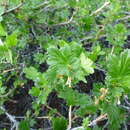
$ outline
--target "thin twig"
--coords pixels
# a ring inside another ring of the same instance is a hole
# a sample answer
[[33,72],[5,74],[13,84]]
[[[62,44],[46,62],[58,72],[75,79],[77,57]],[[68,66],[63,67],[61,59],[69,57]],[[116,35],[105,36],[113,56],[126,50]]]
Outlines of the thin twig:
[[93,126],[97,124],[97,122],[101,121],[107,118],[107,114],[102,114],[104,115],[101,115],[91,122],[90,122],[88,126]]
[[50,3],[50,1],[46,1],[44,2],[33,8],[33,9],[37,9],[41,8]]
[[15,7],[5,11],[2,15],[4,15],[14,11],[18,9],[23,6],[23,3],[21,3]]
[[84,127],[80,126],[78,127],[73,128],[70,130],[85,130]]
[[[39,119],[50,119],[52,117],[46,116],[40,116],[35,118]],[[25,119],[27,117],[21,116],[17,116],[14,118],[19,119]]]
[[39,13],[43,12],[44,10],[45,12],[50,10],[50,7],[52,7],[52,5],[48,5],[44,7],[44,8],[39,11]]
[[130,15],[128,15],[122,18],[118,19],[118,21],[122,21],[127,20],[129,19],[130,21]]
[[4,111],[6,115],[13,124],[12,128],[10,129],[13,130],[15,129],[13,128],[17,128],[14,130],[18,130],[18,126],[19,122],[15,119],[15,116],[13,116],[7,112],[6,112],[5,108],[1,106],[0,109]]
[[112,55],[114,51],[115,47],[114,45],[111,50],[111,53],[110,54]]
[[69,121],[68,130],[70,130],[72,126],[72,106],[70,104],[69,109],[69,116],[68,114],[69,118]]
[[50,119],[52,117],[46,116],[43,116],[39,117],[35,117],[38,119]]
[[130,15],[130,12],[123,12],[127,15]]
[[105,74],[107,71],[103,69],[98,66],[96,66],[96,69],[103,72]]
[[[68,117],[69,119],[68,130],[70,130],[72,126],[72,106],[70,104],[69,109]],[[70,88],[72,88],[72,84],[71,86],[72,81],[71,77],[68,77],[67,84]]]
[[122,108],[123,108],[128,111],[130,111],[130,107],[123,105],[117,105]]
[[80,40],[79,42],[84,42],[85,41],[93,38],[93,36],[90,36],[86,37]]
[[90,14],[90,16],[92,16],[98,14],[100,12],[110,4],[110,2],[105,2],[100,8]]
[[103,128],[103,129],[107,128],[108,124],[110,123],[107,121]]
[[6,70],[5,70],[1,73],[4,74],[8,72],[16,70],[18,68],[14,68]]
[[[49,107],[51,106],[46,105],[47,108],[51,110],[53,110],[53,108]],[[63,116],[58,112],[56,112],[57,115],[61,117]]]
[[96,65],[96,69],[97,69],[105,73],[108,72],[106,70],[102,68],[103,67],[99,65],[101,64],[94,64]]
[[123,125],[124,123],[124,130],[127,130],[127,125],[124,121]]
[[128,97],[126,96],[124,96],[124,100],[126,104],[130,107],[130,102],[128,101]]
[[63,26],[71,23],[75,21],[73,21],[74,16],[76,13],[76,11],[75,11],[72,16],[68,21],[57,24],[51,25],[54,26]]
[[65,8],[70,8],[66,6],[68,6],[66,3],[64,6],[56,7],[58,8],[53,8],[51,4],[44,7],[44,8],[40,10],[40,14],[43,10],[44,11],[54,12]]

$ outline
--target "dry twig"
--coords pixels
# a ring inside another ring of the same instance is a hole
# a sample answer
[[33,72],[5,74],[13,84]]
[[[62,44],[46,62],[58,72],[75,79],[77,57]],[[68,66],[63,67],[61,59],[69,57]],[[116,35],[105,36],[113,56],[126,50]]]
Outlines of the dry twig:
[[49,4],[51,2],[49,1],[44,1],[44,2],[35,7],[34,8],[34,9],[38,9],[44,7],[44,6]]
[[[12,115],[7,112],[6,112],[5,108],[1,106],[0,109],[4,111],[6,115],[9,119],[11,122],[12,124],[13,122],[13,127],[12,125],[11,130],[15,130],[14,129],[17,130],[18,130],[18,126],[19,122],[14,118],[16,117]],[[16,128],[17,129],[15,129],[15,128]]]
[[69,109],[69,121],[68,130],[70,130],[72,126],[72,116],[71,118],[72,114],[72,106],[70,104]]
[[97,124],[97,122],[101,121],[107,118],[107,114],[102,114],[104,115],[101,115],[91,122],[90,122],[88,126],[93,126]]
[[15,7],[5,11],[2,15],[4,15],[14,11],[18,9],[23,6],[23,3],[21,3]]
[[111,3],[109,2],[105,2],[100,8],[90,14],[90,16],[96,15],[97,14],[103,10],[104,8],[109,7],[107,6]]
[[74,15],[76,14],[76,10],[72,15],[70,19],[68,21],[57,24],[51,25],[54,26],[63,26],[71,23],[75,21],[73,21]]

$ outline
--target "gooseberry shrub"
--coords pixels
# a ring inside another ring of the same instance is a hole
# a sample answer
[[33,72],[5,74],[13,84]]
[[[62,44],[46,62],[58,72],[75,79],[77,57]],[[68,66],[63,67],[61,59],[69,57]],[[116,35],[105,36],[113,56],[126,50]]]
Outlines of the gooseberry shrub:
[[[38,129],[67,130],[94,130],[107,129],[114,130],[129,129],[130,93],[130,55],[129,42],[130,32],[129,28],[130,14],[130,4],[129,0],[95,0],[38,0],[13,0],[9,1],[1,0],[0,3],[0,83],[0,119],[6,119],[0,122],[0,129],[17,129],[21,130]],[[6,124],[10,124],[10,121],[12,125],[5,126]]]

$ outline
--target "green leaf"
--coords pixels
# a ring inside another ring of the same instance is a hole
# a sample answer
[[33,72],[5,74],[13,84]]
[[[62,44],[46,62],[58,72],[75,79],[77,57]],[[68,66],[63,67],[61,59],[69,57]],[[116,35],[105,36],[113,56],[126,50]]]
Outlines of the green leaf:
[[65,99],[65,101],[66,101],[68,106],[71,105],[76,105],[77,92],[72,89],[68,87],[67,87],[59,93],[59,97]]
[[30,130],[29,123],[27,120],[22,120],[19,125],[19,130]]
[[52,89],[48,87],[49,88],[44,88],[44,90],[42,90],[38,99],[41,104],[45,104],[47,100],[47,98],[52,90]]
[[8,47],[5,42],[4,44],[1,40],[0,38],[0,58],[4,58],[5,59],[12,64],[13,62],[13,57],[12,50],[8,48]]
[[0,24],[0,36],[6,36],[7,35],[1,23]]
[[26,77],[35,81],[36,77],[38,77],[39,74],[37,70],[33,67],[28,67],[30,68],[25,68],[24,71],[25,74],[26,72]]
[[40,92],[40,89],[37,87],[31,87],[33,88],[29,91],[29,95],[30,94],[33,96],[39,96]]
[[75,112],[77,116],[83,117],[87,114],[92,114],[96,113],[97,109],[97,108],[94,104],[90,103],[92,104],[88,103],[90,104],[85,104],[80,107],[80,108],[75,111],[77,112]]
[[73,7],[76,5],[76,0],[69,0],[69,4],[72,8]]
[[94,72],[94,70],[92,64],[93,66],[93,61],[90,59],[86,57],[84,53],[83,53],[80,55],[81,65],[85,71],[89,74],[95,73]]
[[91,27],[94,22],[94,17],[90,16],[86,16],[88,17],[84,17],[83,20],[83,21],[85,25],[86,30],[89,31],[90,31]]
[[60,117],[62,118],[53,118],[52,122],[53,124],[53,130],[66,130],[67,128],[67,122],[64,118]]
[[98,56],[102,54],[101,49],[101,48],[98,44],[97,46],[93,46],[92,48],[92,52],[90,54],[89,58],[94,61],[96,61]]
[[114,98],[115,97],[121,97],[124,92],[124,89],[122,88],[116,87],[112,89],[111,92]]
[[18,34],[14,33],[12,34],[8,36],[7,35],[6,41],[6,45],[7,43],[8,48],[12,48],[10,47],[16,46],[17,42],[17,35]]
[[122,124],[125,118],[124,111],[119,108],[113,104],[111,102],[110,104],[106,103],[105,103],[103,107],[104,112],[108,114],[109,128],[109,129],[113,130],[117,130],[121,128],[121,124]]
[[[5,9],[5,7],[4,6],[0,6],[0,16],[4,13]],[[1,5],[1,0],[0,3]]]
[[61,91],[60,91],[58,96],[61,98],[65,99],[65,100],[67,103],[67,105],[70,105],[75,106],[73,105],[78,106],[82,106],[87,105],[92,103],[92,101],[90,97],[88,95],[79,93],[78,91],[74,90],[71,88],[65,86],[65,88]]
[[88,128],[89,122],[90,122],[88,117],[86,118],[84,118],[83,121],[82,125],[84,129],[85,130],[90,130],[89,126]]
[[102,130],[102,128],[96,125],[93,129],[94,130]]
[[36,53],[34,56],[34,60],[40,64],[44,63],[45,61],[45,57],[46,59],[45,55],[44,55],[41,53]]
[[109,84],[109,82],[111,83],[113,87],[119,87],[119,86],[126,90],[129,89],[130,89],[130,50],[128,49],[127,49],[119,55],[111,55],[109,56],[109,60],[107,62],[107,67],[108,71],[107,78],[106,78]]
[[109,42],[111,44],[115,46],[122,46],[124,44],[127,37],[127,30],[124,24],[118,23],[120,24],[117,24],[113,27],[112,25],[108,25],[106,28],[107,39]]
[[75,82],[81,81],[81,80],[85,81],[85,80],[84,76],[86,75],[85,71],[82,69],[80,61],[80,56],[84,49],[79,45],[74,42],[69,44],[63,44],[65,45],[59,48],[55,47],[52,47],[48,48],[48,57],[47,62],[50,66],[49,65],[48,75],[51,75],[48,77],[54,77],[50,79],[56,80],[56,75],[61,75],[68,76],[75,80]]

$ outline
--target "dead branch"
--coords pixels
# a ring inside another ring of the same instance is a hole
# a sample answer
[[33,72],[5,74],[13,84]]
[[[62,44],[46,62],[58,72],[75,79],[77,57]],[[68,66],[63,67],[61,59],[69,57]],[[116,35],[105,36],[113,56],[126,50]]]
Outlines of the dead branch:
[[12,124],[13,122],[13,127],[12,125],[11,130],[15,130],[13,129],[18,130],[18,126],[19,122],[14,118],[16,117],[12,115],[7,112],[4,107],[1,106],[0,109],[4,111],[6,115],[9,119]]
[[5,11],[2,15],[4,15],[14,11],[18,9],[23,6],[23,3],[21,3],[15,7]]
[[107,6],[111,3],[109,2],[105,2],[100,8],[90,14],[90,16],[96,15],[97,14],[103,10],[104,8],[109,7]]

